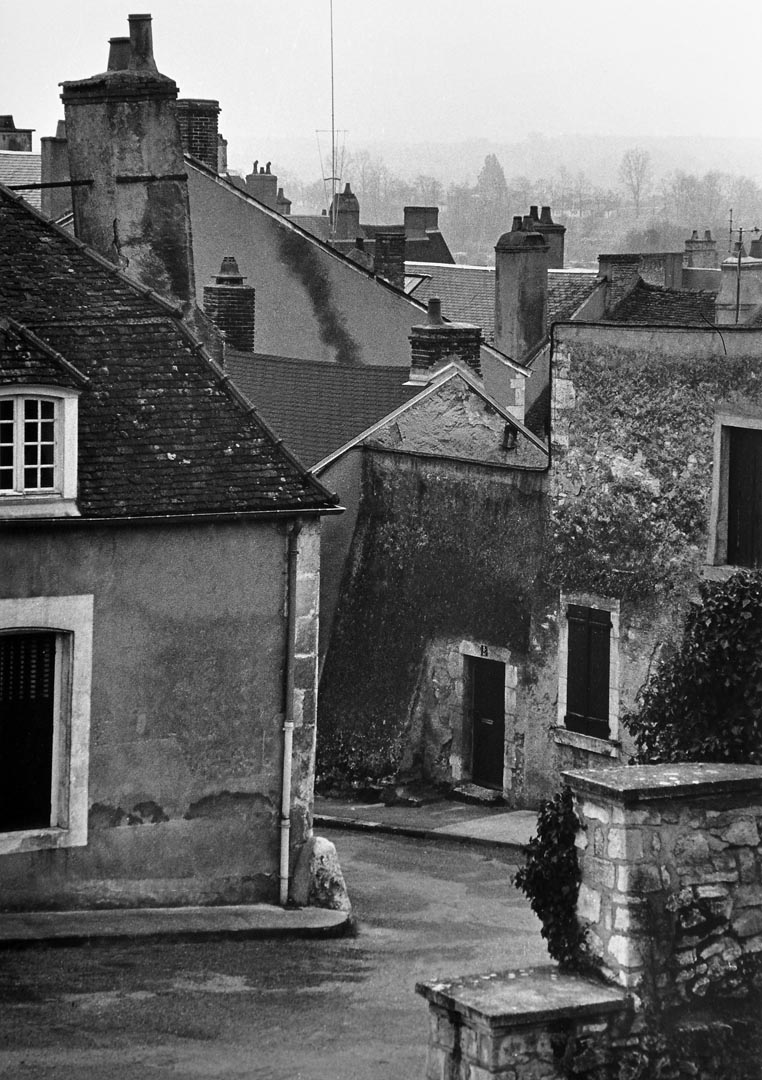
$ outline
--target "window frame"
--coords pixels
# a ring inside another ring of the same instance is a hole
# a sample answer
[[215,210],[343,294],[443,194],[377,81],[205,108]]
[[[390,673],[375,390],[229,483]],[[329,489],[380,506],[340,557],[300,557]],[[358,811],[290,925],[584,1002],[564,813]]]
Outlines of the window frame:
[[54,487],[28,489],[16,486],[12,489],[0,490],[0,516],[9,517],[44,516],[78,516],[79,512],[76,503],[78,484],[78,407],[79,391],[70,388],[37,384],[11,384],[0,386],[0,401],[14,400],[14,454],[17,459],[14,463],[15,483],[23,471],[23,402],[27,399],[50,401],[54,404]]
[[730,507],[730,429],[744,429],[762,432],[762,417],[721,410],[715,413],[713,455],[714,459],[707,561],[710,576],[729,576],[742,566],[728,562],[728,542]]
[[91,698],[94,597],[90,594],[74,596],[0,599],[0,633],[53,632],[56,636],[56,648],[53,729],[53,754],[51,788],[51,821],[49,826],[0,833],[0,855],[51,848],[83,846],[87,843],[88,828],[90,707]]
[[[620,601],[591,594],[560,594],[559,630],[557,717],[557,724],[554,730],[554,741],[610,756],[617,756],[620,743],[619,713],[620,709],[619,674]],[[610,619],[609,638],[608,709],[609,734],[607,738],[572,730],[566,726],[568,694],[569,632],[568,610],[570,606],[584,607],[608,613]]]

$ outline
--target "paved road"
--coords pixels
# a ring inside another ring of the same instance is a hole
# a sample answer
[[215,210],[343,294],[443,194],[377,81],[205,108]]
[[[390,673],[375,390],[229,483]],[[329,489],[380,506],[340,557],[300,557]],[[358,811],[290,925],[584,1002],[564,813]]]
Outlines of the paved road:
[[217,1080],[423,1080],[427,1031],[426,1005],[414,992],[415,980],[545,962],[547,957],[534,915],[508,880],[512,868],[498,850],[332,830],[360,925],[356,938],[281,942],[239,941],[115,945],[73,948],[40,948],[0,955],[0,1076],[23,1080]]

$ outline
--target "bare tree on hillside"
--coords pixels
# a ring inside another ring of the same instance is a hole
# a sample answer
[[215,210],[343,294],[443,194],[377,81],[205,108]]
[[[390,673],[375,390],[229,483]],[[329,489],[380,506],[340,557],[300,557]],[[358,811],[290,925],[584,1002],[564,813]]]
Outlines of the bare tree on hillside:
[[636,216],[639,217],[641,202],[650,185],[652,175],[650,154],[643,147],[635,147],[626,151],[620,164],[619,175],[620,181],[632,197]]

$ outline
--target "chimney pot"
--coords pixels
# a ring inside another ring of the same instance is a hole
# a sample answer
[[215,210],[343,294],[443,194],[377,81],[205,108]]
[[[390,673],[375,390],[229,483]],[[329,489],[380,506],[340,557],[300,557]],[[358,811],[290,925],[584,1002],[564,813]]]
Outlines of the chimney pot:
[[552,219],[551,210],[551,206],[543,206],[541,210],[540,223],[544,225],[553,225],[554,223]]
[[513,219],[511,231],[514,232],[524,231],[523,228],[523,218],[519,215],[515,215]]
[[713,242],[713,239],[711,234],[711,230],[705,230],[705,234],[704,238],[706,241]]
[[428,325],[443,325],[443,321],[441,313],[441,299],[436,297],[432,297],[428,299],[427,315]]
[[109,39],[109,53],[107,69],[109,71],[127,70],[130,66],[131,50],[131,45],[129,37],[122,36]]
[[532,221],[539,221],[538,209],[538,205],[531,205],[530,208],[529,216]]
[[128,18],[130,33],[129,37],[131,50],[130,69],[158,72],[153,54],[152,31],[152,19],[150,14],[130,14]]

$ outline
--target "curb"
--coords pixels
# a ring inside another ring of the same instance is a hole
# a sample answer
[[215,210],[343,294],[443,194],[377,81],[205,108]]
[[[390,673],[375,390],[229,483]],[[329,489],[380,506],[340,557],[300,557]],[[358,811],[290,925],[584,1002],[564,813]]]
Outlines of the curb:
[[370,832],[430,841],[440,841],[484,847],[506,849],[520,857],[523,853],[526,847],[521,843],[484,837],[471,836],[467,834],[444,833],[437,830],[354,818],[346,818],[329,815],[316,815],[313,819],[313,826],[331,829],[345,829],[349,831]]
[[25,949],[38,946],[55,947],[113,944],[126,941],[139,941],[143,943],[205,941],[228,939],[338,938],[353,933],[355,922],[351,913],[314,909],[283,909],[262,905],[232,907],[192,908],[97,909],[90,911],[0,913],[0,951]]

